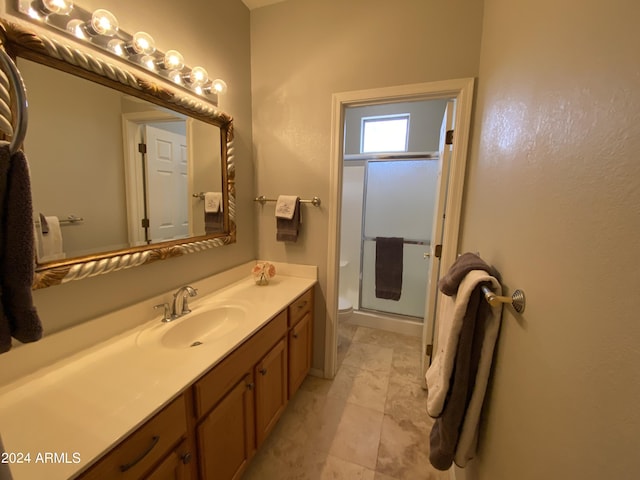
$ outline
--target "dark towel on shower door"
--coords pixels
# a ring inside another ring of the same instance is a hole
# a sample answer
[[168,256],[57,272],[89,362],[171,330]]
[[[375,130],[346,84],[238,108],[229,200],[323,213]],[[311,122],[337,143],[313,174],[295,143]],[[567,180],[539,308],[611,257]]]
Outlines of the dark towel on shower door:
[[397,301],[401,298],[403,267],[403,253],[404,239],[397,237],[376,237],[375,287],[377,298],[388,299]]

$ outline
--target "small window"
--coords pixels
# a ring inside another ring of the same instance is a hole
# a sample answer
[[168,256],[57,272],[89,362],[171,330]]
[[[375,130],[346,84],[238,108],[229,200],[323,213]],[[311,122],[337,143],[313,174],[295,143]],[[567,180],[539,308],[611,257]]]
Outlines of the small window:
[[390,115],[370,117],[362,117],[361,153],[386,152],[398,152],[407,151],[408,147],[408,138],[409,114],[404,114],[400,115]]

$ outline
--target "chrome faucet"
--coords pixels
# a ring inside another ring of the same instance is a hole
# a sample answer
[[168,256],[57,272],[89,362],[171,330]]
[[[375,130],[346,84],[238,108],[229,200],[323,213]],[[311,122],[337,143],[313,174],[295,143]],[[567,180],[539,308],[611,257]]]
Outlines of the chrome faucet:
[[180,317],[191,312],[189,308],[188,301],[188,297],[195,297],[197,294],[197,290],[192,287],[187,285],[179,288],[174,294],[174,298],[172,306],[171,319],[175,319]]

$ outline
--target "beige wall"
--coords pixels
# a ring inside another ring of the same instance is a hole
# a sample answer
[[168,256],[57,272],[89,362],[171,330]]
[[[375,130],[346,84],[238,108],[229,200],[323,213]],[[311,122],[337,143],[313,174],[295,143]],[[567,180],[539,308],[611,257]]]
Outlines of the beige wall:
[[[295,194],[307,199],[317,194],[326,203],[319,209],[303,205],[303,230],[297,244],[285,244],[275,241],[274,205],[256,206],[260,258],[319,265],[320,292],[318,304],[325,302],[327,250],[331,97],[333,93],[446,79],[477,76],[483,1],[463,0],[430,3],[423,0],[372,1],[367,0],[294,0],[255,10],[251,12],[251,31],[254,155],[257,170],[256,192],[271,197],[281,194]],[[314,367],[323,368],[325,315],[322,305],[317,305],[315,331]]]
[[360,154],[362,135],[362,118],[367,117],[380,116],[396,114],[409,114],[408,142],[407,147],[407,152],[436,152],[439,147],[440,130],[444,113],[447,103],[447,99],[438,99],[416,102],[408,102],[347,108],[345,112],[345,126],[344,155]]
[[640,467],[640,366],[638,297],[640,246],[640,65],[638,61],[640,4],[630,1],[486,0],[474,135],[468,174],[461,250],[477,251],[502,272],[507,292],[520,287],[527,293],[527,310],[521,317],[505,309],[482,432],[477,479],[500,480],[637,478]]
[[[185,9],[185,3],[166,0],[151,3],[122,0],[112,0],[107,7],[117,16],[123,29],[129,32],[146,30],[155,38],[158,48],[164,50],[175,48],[183,53],[187,64],[205,66],[211,76],[223,78],[229,84],[229,91],[220,101],[220,108],[234,117],[237,184],[237,244],[154,263],[146,266],[36,291],[33,295],[47,334],[68,326],[202,278],[255,258],[257,249],[254,228],[253,180],[254,176],[251,139],[251,90],[249,12],[241,0],[191,0]],[[80,5],[89,10],[106,6],[103,0],[83,0]],[[2,4],[3,13],[11,14],[8,6],[14,3],[6,0]]]

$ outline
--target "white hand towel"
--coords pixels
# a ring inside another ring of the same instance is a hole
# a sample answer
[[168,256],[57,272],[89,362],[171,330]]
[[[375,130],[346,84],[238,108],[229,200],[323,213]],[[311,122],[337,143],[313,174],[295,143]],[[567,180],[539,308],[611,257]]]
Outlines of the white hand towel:
[[[425,376],[428,389],[427,411],[430,416],[435,418],[441,415],[449,389],[462,323],[472,291],[479,283],[490,282],[494,290],[502,288],[496,279],[484,271],[475,270],[467,274],[461,283],[455,296],[438,295],[441,303],[441,310],[438,317],[438,349],[433,362],[427,371]],[[492,326],[499,322],[501,307],[492,309],[492,317],[486,322]]]
[[204,196],[205,208],[205,213],[214,213],[222,211],[222,192],[206,192]]
[[62,259],[66,257],[63,251],[63,243],[62,234],[58,217],[54,216],[46,216],[45,218],[48,228],[48,233],[42,233],[42,226],[40,222],[35,230],[36,246],[37,259],[39,263]]
[[298,199],[298,196],[286,195],[280,195],[277,200],[275,211],[276,218],[282,218],[290,220],[293,219],[296,207],[296,203]]

